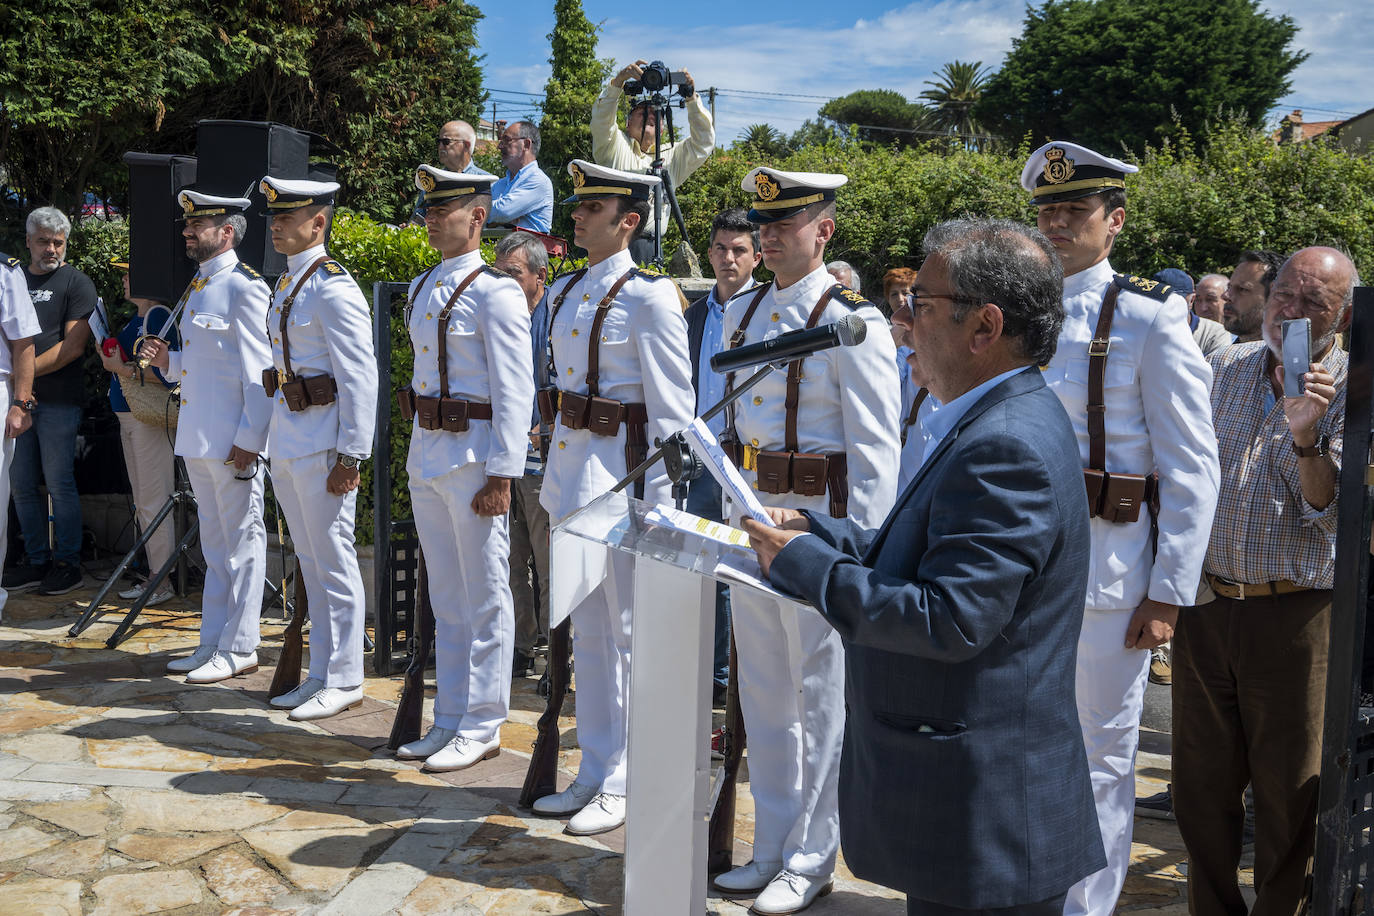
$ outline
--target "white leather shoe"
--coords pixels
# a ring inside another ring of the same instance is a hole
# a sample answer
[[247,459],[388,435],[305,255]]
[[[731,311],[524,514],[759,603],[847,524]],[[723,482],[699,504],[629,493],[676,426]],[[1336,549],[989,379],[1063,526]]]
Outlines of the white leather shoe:
[[259,666],[257,652],[237,653],[217,650],[207,662],[189,673],[186,678],[186,683],[197,684],[207,684],[222,681],[238,675],[257,671]]
[[395,753],[396,759],[417,759],[426,758],[438,752],[456,736],[456,729],[446,729],[435,726],[422,738],[399,747]]
[[766,887],[782,870],[782,862],[766,862],[752,861],[747,864],[717,875],[712,883],[716,889],[733,894],[744,894],[757,892]]
[[362,686],[352,688],[340,688],[326,687],[320,690],[303,703],[292,710],[288,718],[297,721],[309,721],[330,717],[360,705],[364,697]]
[[575,782],[564,791],[539,798],[534,802],[532,809],[539,814],[557,816],[572,814],[581,810],[598,794],[599,787]]
[[268,701],[273,707],[291,709],[301,705],[324,687],[323,680],[311,677],[307,677],[298,687],[284,694],[272,698]]
[[426,759],[423,767],[425,771],[444,772],[466,769],[481,761],[493,758],[499,755],[501,750],[499,737],[494,737],[488,741],[480,741],[457,735],[443,748]]
[[167,672],[172,673],[186,673],[196,670],[209,661],[216,651],[216,647],[212,645],[205,645],[197,648],[192,655],[170,661],[167,666]]
[[833,889],[833,878],[828,875],[823,877],[802,875],[788,869],[783,869],[756,898],[749,912],[763,916],[786,916],[804,911],[819,897],[829,894]]
[[601,792],[594,797],[591,802],[571,818],[565,830],[569,835],[586,836],[608,832],[624,824],[626,813],[626,796]]

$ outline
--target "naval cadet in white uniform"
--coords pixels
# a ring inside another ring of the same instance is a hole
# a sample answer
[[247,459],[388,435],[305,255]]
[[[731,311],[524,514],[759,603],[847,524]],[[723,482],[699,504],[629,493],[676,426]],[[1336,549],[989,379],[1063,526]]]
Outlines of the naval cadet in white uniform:
[[491,206],[490,187],[496,176],[445,171],[421,164],[415,175],[430,245],[442,254],[441,262],[412,281],[407,302],[407,324],[415,360],[411,385],[399,393],[402,415],[414,415],[407,470],[416,526],[425,558],[436,629],[436,695],[433,727],[423,738],[397,749],[398,758],[425,758],[426,770],[459,770],[500,753],[499,731],[508,714],[514,639],[514,605],[509,579],[509,512],[512,482],[524,474],[530,404],[534,401],[529,311],[518,282],[483,263],[479,242]]
[[[1076,669],[1077,703],[1108,866],[1071,888],[1063,911],[1069,916],[1112,914],[1129,867],[1135,791],[1134,763],[1151,649],[1170,639],[1180,606],[1194,604],[1216,503],[1219,467],[1210,403],[1211,371],[1187,328],[1185,300],[1157,281],[1116,274],[1107,257],[1125,221],[1125,176],[1137,168],[1071,143],[1054,141],[1031,153],[1020,178],[1037,208],[1037,226],[1051,241],[1063,262],[1065,320],[1054,357],[1044,372],[1046,382],[1061,399],[1078,437],[1089,493],[1092,545],[1089,580]],[[1090,411],[1094,374],[1100,374],[1102,411]],[[1149,502],[1156,493],[1158,502],[1156,551]],[[1110,327],[1099,325],[1110,301]],[[1089,414],[1103,419],[1096,434]]]
[[[560,405],[540,500],[555,525],[608,490],[647,454],[649,443],[682,430],[692,420],[695,400],[682,298],[672,280],[638,272],[627,249],[648,216],[649,202],[657,177],[619,171],[575,159],[567,166],[574,184],[574,243],[588,252],[588,267],[557,280],[549,289],[552,377],[560,392]],[[535,812],[554,815],[574,813],[567,832],[583,836],[613,829],[624,822],[633,567],[629,558],[615,553],[606,579],[571,611],[576,672],[578,741],[583,755],[576,780],[567,790],[535,801]],[[671,486],[661,462],[649,470],[641,496],[650,503],[671,504]],[[572,587],[555,581],[555,590]]]
[[[899,460],[899,404],[895,346],[883,313],[857,293],[835,283],[823,264],[825,247],[834,232],[835,191],[848,181],[843,175],[756,168],[741,183],[754,197],[748,219],[759,224],[764,265],[775,274],[771,284],[736,295],[726,306],[723,335],[731,347],[755,343],[788,331],[829,324],[855,313],[866,321],[867,333],[860,345],[826,350],[777,370],[736,403],[730,422],[743,475],[764,505],[813,509],[876,529],[894,504]],[[767,599],[752,590],[734,589],[731,596],[739,673],[740,699],[749,744],[750,788],[755,801],[754,859],[751,863],[715,877],[714,886],[729,893],[758,893],[754,913],[793,913],[829,890],[839,844],[837,787],[844,722],[844,657],[840,637],[819,614]],[[739,507],[728,507],[729,517],[738,526]]]
[[279,179],[268,175],[258,185],[267,202],[273,246],[287,257],[287,272],[279,279],[267,325],[272,336],[272,370],[263,378],[273,405],[268,442],[275,492],[285,515],[306,587],[311,624],[308,678],[295,690],[271,699],[273,706],[292,709],[290,719],[311,720],[331,716],[362,703],[364,595],[354,542],[359,465],[371,455],[378,383],[369,306],[355,281],[339,263],[329,258],[323,245],[338,183]]
[[199,648],[192,655],[169,663],[168,671],[186,671],[189,683],[211,683],[256,670],[265,569],[264,474],[259,465],[266,445],[271,406],[262,387],[263,371],[272,364],[265,320],[271,297],[270,285],[251,267],[240,260],[235,250],[246,234],[249,199],[215,196],[189,188],[179,192],[187,256],[198,262],[198,270],[188,289],[178,327],[182,349],[170,352],[162,339],[146,338],[141,353],[179,385],[182,409],[176,431],[175,454],[182,456],[197,503],[201,547],[206,563]]

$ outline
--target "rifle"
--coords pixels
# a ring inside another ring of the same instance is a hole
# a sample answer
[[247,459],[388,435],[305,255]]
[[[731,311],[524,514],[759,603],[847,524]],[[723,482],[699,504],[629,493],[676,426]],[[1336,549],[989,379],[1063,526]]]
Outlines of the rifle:
[[424,675],[432,653],[435,634],[435,621],[430,595],[426,564],[422,550],[418,556],[416,615],[411,627],[409,642],[411,650],[410,660],[406,669],[403,687],[387,745],[393,751],[420,738],[422,731],[425,684]]
[[[278,697],[293,690],[300,685],[303,650],[303,626],[308,613],[308,601],[300,561],[296,560],[293,616],[283,636],[283,647],[277,663],[269,693],[269,697]],[[283,587],[283,600],[285,595]]]
[[537,724],[537,734],[530,763],[519,798],[519,805],[530,808],[537,799],[557,792],[556,779],[558,763],[559,739],[558,720],[571,677],[570,658],[570,619],[566,619],[551,631],[549,638],[547,670],[549,689],[546,706]]
[[708,845],[707,874],[714,875],[729,870],[732,866],[737,780],[746,740],[744,724],[739,702],[736,647],[732,631],[729,658],[729,674],[726,698],[726,711],[721,743],[724,760],[721,766],[720,784],[715,805],[708,826]]

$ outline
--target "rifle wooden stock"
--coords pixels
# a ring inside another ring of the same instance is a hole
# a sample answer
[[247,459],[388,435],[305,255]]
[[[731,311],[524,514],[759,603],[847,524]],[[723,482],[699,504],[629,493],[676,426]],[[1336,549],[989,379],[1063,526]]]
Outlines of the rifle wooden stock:
[[546,707],[537,724],[537,734],[530,763],[519,799],[519,805],[530,808],[536,799],[558,792],[556,782],[560,739],[558,721],[570,681],[570,619],[566,619],[552,630],[549,639],[548,657],[549,691]]
[[739,702],[736,649],[732,632],[731,636],[725,722],[722,737],[723,769],[721,777],[722,785],[708,825],[708,850],[707,867],[708,875],[715,875],[732,868],[737,781],[746,739],[744,724]]
[[269,693],[269,697],[278,697],[293,690],[300,685],[303,653],[303,626],[308,613],[308,603],[305,586],[300,564],[298,559],[295,568],[294,607],[293,616],[283,636],[283,647],[277,663]]
[[416,614],[410,637],[411,657],[405,673],[404,683],[397,710],[388,741],[388,748],[395,750],[420,738],[423,724],[424,675],[432,653],[435,634],[435,623],[424,556],[422,551],[418,559]]

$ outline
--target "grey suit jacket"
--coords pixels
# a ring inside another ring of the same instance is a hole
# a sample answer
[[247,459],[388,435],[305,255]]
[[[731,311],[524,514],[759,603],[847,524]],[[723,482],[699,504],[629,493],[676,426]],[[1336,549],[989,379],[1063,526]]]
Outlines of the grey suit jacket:
[[809,515],[814,537],[795,538],[779,553],[769,572],[773,585],[812,602],[845,639],[847,718],[840,782],[841,831],[846,861],[857,876],[905,891],[911,897],[964,908],[1009,907],[1051,898],[1105,865],[1075,702],[1074,673],[1089,558],[1088,516],[1077,445],[1064,409],[1033,367],[994,387],[970,409],[924,464],[879,530],[865,530],[847,521]]

